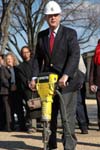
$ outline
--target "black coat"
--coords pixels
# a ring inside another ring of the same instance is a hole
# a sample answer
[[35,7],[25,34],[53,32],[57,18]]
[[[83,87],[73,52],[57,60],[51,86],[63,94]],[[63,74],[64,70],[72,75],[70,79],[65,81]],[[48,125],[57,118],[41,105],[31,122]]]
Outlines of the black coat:
[[19,65],[17,68],[18,75],[20,83],[19,84],[19,85],[21,89],[20,90],[24,93],[24,97],[26,101],[27,100],[30,99],[32,95],[32,91],[30,89],[28,85],[28,82],[31,81],[32,77],[33,67],[32,69],[32,64],[33,60],[31,59],[28,61],[24,61],[20,64]]
[[[34,93],[31,91],[28,85],[28,82],[32,80],[33,70],[33,62],[34,62],[31,58],[29,61],[25,61],[20,64],[17,68],[17,80],[19,77],[19,83],[18,87],[20,88],[21,93],[23,93],[23,98],[27,101],[32,98],[32,93],[34,97],[35,97]],[[39,118],[41,115],[41,111],[40,109],[36,109],[31,111],[29,112],[31,112],[30,115],[31,118]]]
[[8,95],[9,94],[10,86],[10,82],[11,76],[9,70],[7,69],[8,68],[2,65],[0,68],[0,95]]
[[[65,92],[70,91],[76,90],[75,87],[74,85],[73,87],[75,77],[73,77],[77,75],[77,73],[75,73],[77,70],[79,61],[80,53],[79,44],[78,44],[76,31],[72,29],[64,27],[65,26],[60,25],[59,29],[58,30],[57,34],[55,38],[53,50],[52,55],[50,54],[49,49],[49,29],[47,29],[39,33],[38,36],[36,50],[36,57],[38,61],[39,67],[39,69],[43,68],[43,72],[50,72],[57,73],[59,76],[60,78],[63,74],[67,74],[69,77],[69,86],[67,86],[64,90]],[[33,71],[33,75],[34,77],[34,73]],[[43,63],[43,67],[42,65]],[[38,69],[38,66],[37,67]],[[36,70],[35,71],[36,73]],[[75,81],[76,83],[76,80]]]

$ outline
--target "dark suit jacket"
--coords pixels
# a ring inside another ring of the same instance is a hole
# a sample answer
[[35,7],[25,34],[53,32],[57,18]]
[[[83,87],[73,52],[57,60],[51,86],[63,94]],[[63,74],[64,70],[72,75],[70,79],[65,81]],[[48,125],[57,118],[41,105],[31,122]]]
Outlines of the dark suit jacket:
[[[58,30],[57,34],[55,38],[53,50],[52,55],[50,54],[49,49],[49,29],[47,29],[39,33],[38,36],[36,50],[36,57],[38,61],[39,65],[39,69],[43,68],[43,72],[50,72],[57,73],[59,76],[60,78],[63,74],[67,74],[69,77],[69,86],[63,90],[67,91],[66,90],[70,89],[68,90],[72,90],[72,82],[74,78],[74,75],[78,67],[79,60],[80,54],[79,44],[78,44],[76,31],[72,29],[64,27],[65,26],[60,25],[59,29]],[[42,65],[43,63],[43,67]],[[34,76],[34,73],[33,74]],[[73,89],[74,91],[74,88]]]

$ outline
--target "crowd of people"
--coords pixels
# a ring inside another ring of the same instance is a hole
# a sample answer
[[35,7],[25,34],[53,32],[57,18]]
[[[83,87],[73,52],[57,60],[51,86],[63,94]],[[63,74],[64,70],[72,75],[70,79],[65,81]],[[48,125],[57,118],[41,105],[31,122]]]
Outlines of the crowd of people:
[[[80,54],[80,49],[79,44],[77,38],[77,34],[75,30],[71,28],[66,27],[60,24],[61,18],[61,13],[62,11],[60,6],[57,2],[53,1],[49,1],[45,6],[44,11],[45,18],[48,24],[49,28],[42,31],[37,35],[37,42],[36,46],[35,55],[32,55],[32,52],[28,46],[24,46],[21,50],[21,54],[23,61],[19,64],[13,53],[9,53],[5,55],[0,54],[0,130],[4,130],[9,131],[15,130],[16,120],[14,115],[17,114],[18,131],[29,131],[32,127],[32,123],[31,112],[26,102],[32,97],[33,93],[36,83],[36,79],[40,72],[50,72],[58,74],[58,82],[63,99],[64,107],[66,113],[67,114],[61,114],[61,118],[65,115],[64,118],[66,121],[62,120],[62,126],[63,132],[62,139],[64,150],[74,150],[77,143],[77,139],[75,135],[75,123],[77,118],[77,120],[82,134],[88,134],[88,130],[89,120],[86,107],[85,101],[86,91],[85,84],[85,80],[86,70],[84,62]],[[98,125],[100,130],[100,90],[99,83],[100,85],[99,70],[99,59],[96,58],[96,53],[92,60],[90,72],[90,88],[92,92],[96,92],[97,101],[98,107]],[[56,136],[57,126],[57,120],[58,112],[62,110],[59,99],[58,95],[55,94],[53,101],[52,108],[52,114],[50,124],[50,128],[51,132],[50,137],[48,143],[48,150],[57,150],[57,140]],[[38,111],[36,113],[33,109],[33,118],[36,119],[40,117]]]
[[[27,104],[27,100],[29,100],[30,99],[32,95],[32,91],[31,90],[28,86],[28,82],[31,80],[32,76],[32,53],[29,47],[28,46],[24,46],[21,50],[21,54],[23,61],[24,62],[18,63],[18,62],[14,54],[12,53],[11,52],[6,54],[7,55],[0,54],[0,130],[11,131],[16,130],[16,129],[20,131],[32,131],[32,118],[31,120],[30,113],[31,113]],[[35,113],[35,120],[38,116],[38,114],[36,118],[36,111]],[[33,129],[34,131],[35,129],[35,128]]]

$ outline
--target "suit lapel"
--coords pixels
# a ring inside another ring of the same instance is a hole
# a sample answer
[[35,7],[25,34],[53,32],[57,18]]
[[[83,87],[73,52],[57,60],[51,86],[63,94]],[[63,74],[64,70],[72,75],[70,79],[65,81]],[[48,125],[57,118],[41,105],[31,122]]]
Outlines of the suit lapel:
[[44,50],[50,59],[51,55],[49,49],[49,29],[47,29],[46,32],[46,36],[44,38]]

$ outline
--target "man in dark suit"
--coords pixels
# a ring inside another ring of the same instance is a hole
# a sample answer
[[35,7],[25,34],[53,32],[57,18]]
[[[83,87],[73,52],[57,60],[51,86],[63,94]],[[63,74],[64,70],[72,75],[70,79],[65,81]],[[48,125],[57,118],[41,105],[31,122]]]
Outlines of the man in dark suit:
[[[76,31],[70,28],[65,27],[60,24],[61,16],[61,9],[59,5],[59,4],[54,1],[49,1],[46,5],[44,11],[45,17],[47,22],[49,26],[49,28],[39,33],[38,36],[36,48],[36,55],[35,55],[39,65],[39,67],[40,71],[42,67],[44,73],[45,72],[50,72],[58,74],[59,78],[58,82],[62,90],[62,94],[66,111],[66,116],[65,116],[69,124],[70,130],[70,136],[68,132],[69,129],[63,124],[62,123],[63,129],[63,140],[64,150],[74,150],[75,148],[76,142],[74,130],[75,128],[75,118],[76,110],[77,96],[76,87],[74,84],[74,80],[78,66],[80,54],[79,44],[78,44]],[[59,107],[59,100],[58,96],[55,96],[52,108],[52,117],[51,124],[50,129],[51,127],[51,133],[48,145],[48,149],[51,150],[57,149],[56,131],[57,127],[57,118]],[[33,71],[33,79],[30,86],[31,88],[33,87],[34,89],[35,82],[34,78],[36,75],[36,69],[34,73]],[[51,36],[51,32],[53,32],[53,36]]]

